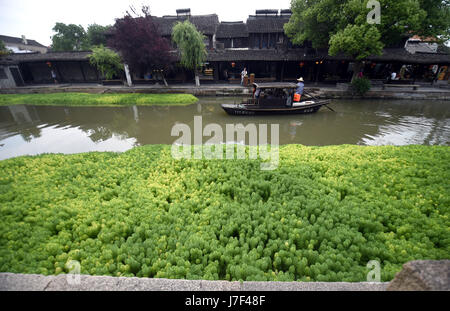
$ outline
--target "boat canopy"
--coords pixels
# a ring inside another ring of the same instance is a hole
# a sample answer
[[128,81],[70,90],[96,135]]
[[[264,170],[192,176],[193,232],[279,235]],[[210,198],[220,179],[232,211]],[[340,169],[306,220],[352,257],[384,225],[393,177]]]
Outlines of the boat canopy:
[[253,87],[254,86],[259,89],[288,89],[286,88],[292,89],[296,89],[297,87],[298,86],[294,83],[278,82],[274,82],[272,83],[253,83]]

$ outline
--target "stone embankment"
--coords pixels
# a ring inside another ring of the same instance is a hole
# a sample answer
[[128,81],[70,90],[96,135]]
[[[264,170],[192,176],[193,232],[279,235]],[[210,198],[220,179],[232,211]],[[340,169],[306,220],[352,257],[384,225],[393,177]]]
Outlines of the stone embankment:
[[389,283],[381,282],[361,282],[357,283],[337,282],[241,282],[190,280],[155,279],[149,278],[96,276],[80,275],[69,275],[61,274],[57,276],[47,276],[31,274],[0,273],[0,291],[384,291],[388,290],[399,291],[409,291],[413,290],[426,291],[450,291],[450,260],[442,260],[438,261],[413,261],[405,264],[402,271],[398,273],[394,280]]
[[[151,93],[155,94],[174,93],[186,93],[198,96],[248,96],[253,92],[251,88],[227,84],[208,84],[197,87],[188,84],[180,85],[172,85],[167,87],[159,85],[148,85],[128,87],[129,86],[106,86],[95,84],[60,84],[58,85],[49,85],[31,86],[16,88],[0,89],[0,93],[6,94],[17,93],[21,94],[32,93],[76,92],[91,93]],[[305,90],[320,98],[329,99],[397,99],[424,100],[450,100],[450,88],[443,88],[426,86],[422,86],[415,90],[408,88],[383,89],[380,87],[374,87],[363,97],[357,95],[345,88],[340,87],[307,85]]]

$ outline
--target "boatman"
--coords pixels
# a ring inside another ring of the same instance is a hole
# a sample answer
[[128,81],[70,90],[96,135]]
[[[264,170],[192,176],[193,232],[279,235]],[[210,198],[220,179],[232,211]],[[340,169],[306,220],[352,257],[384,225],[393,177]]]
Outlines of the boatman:
[[302,96],[304,91],[304,83],[303,76],[296,80],[298,81],[296,90],[294,96],[294,102],[300,102]]

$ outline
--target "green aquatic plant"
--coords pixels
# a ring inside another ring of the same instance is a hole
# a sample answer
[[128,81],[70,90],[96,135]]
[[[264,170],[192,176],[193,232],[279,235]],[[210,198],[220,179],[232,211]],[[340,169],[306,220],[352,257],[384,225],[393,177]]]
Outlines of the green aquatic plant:
[[0,94],[0,106],[5,105],[27,104],[28,105],[45,105],[68,106],[119,106],[142,105],[186,105],[194,103],[199,99],[190,94],[153,94],[131,93],[120,94],[114,93],[101,94],[81,93],[50,93],[48,94]]
[[123,153],[99,152],[69,155],[53,154],[21,157],[0,161],[0,272],[53,274],[68,273],[66,263],[71,260],[79,260],[82,274],[186,279],[284,281],[366,281],[368,260],[379,260],[382,281],[390,281],[407,261],[419,259],[445,259],[450,257],[450,166],[450,149],[446,146],[365,147],[355,146],[306,147],[294,144],[280,147],[280,164],[275,171],[260,171],[260,160],[174,160],[168,145],[151,145],[135,148]]

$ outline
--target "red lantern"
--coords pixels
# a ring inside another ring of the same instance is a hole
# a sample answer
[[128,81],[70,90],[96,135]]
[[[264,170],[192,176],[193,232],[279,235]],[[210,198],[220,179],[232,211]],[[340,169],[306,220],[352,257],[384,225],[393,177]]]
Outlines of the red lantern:
[[300,65],[301,69],[304,65],[304,62],[301,62]]
[[232,68],[235,68],[235,62],[232,62],[231,64]]

